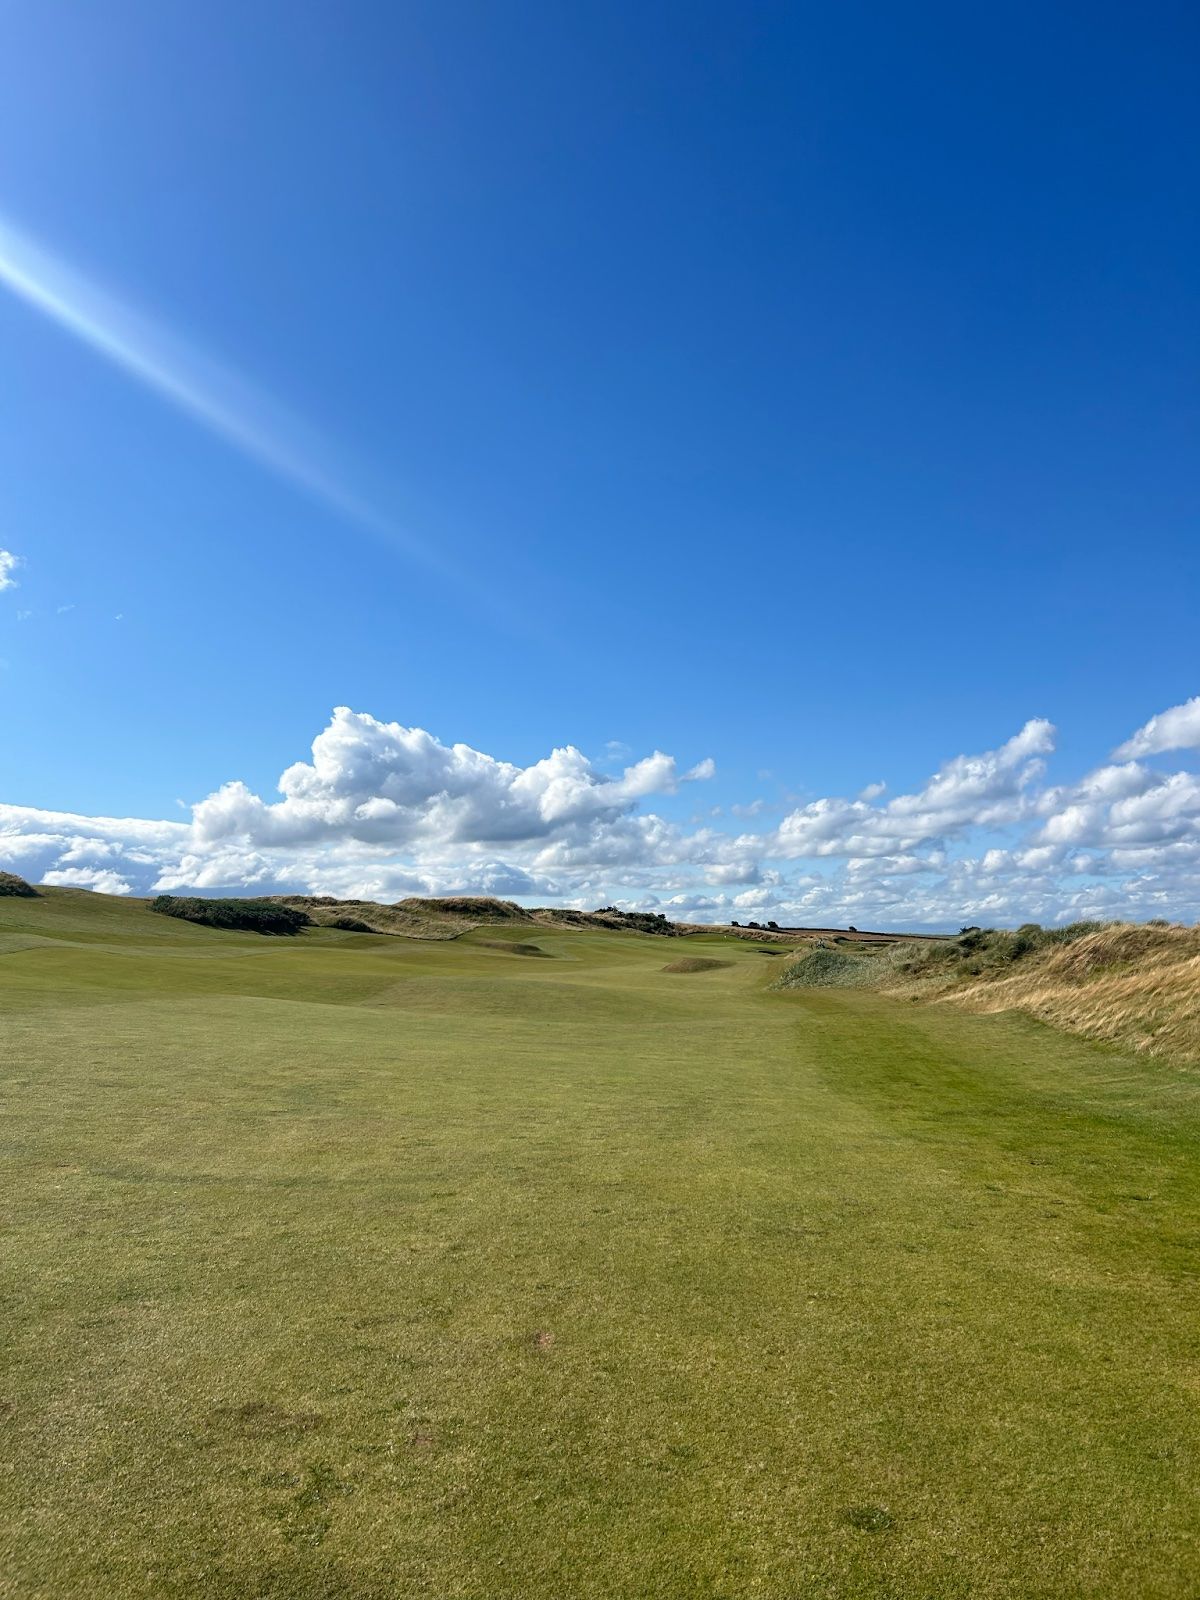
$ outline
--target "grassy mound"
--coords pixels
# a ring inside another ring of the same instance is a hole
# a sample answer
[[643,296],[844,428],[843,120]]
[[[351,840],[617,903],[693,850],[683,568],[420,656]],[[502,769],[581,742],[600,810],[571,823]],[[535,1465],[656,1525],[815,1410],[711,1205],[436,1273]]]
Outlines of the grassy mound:
[[15,874],[0,870],[0,896],[8,896],[26,898],[38,898],[38,891],[24,879]]
[[1031,923],[1012,931],[969,928],[953,940],[901,943],[889,948],[815,946],[785,968],[774,988],[876,988],[895,997],[950,1003],[981,1012],[1018,1010],[1086,1037],[1181,1060],[1200,1061],[1200,930],[1159,923],[1142,925],[1081,922],[1050,930]]
[[834,949],[818,943],[787,966],[773,986],[779,989],[823,987],[862,987],[876,984],[884,971],[891,965],[881,957],[840,948]]
[[449,917],[475,922],[529,921],[529,912],[514,902],[490,897],[474,896],[447,896],[438,898],[410,897],[398,902],[396,909],[426,916]]
[[153,900],[149,909],[161,914],[218,928],[249,931],[272,935],[294,935],[309,923],[309,918],[303,911],[268,900],[221,898],[181,897],[163,894]]
[[715,970],[731,966],[733,962],[699,957],[685,957],[666,964],[661,970],[667,973],[692,973]]
[[1009,968],[984,970],[965,988],[943,990],[942,998],[973,1010],[988,1012],[1018,1009],[1051,1024],[1093,1039],[1114,1042],[1137,1051],[1200,1062],[1200,928],[1159,925],[1109,924],[1041,948],[1041,954]]
[[449,897],[442,899],[411,897],[392,905],[358,899],[340,899],[329,896],[284,895],[271,897],[271,903],[288,906],[304,912],[313,924],[347,931],[384,934],[422,940],[449,940],[488,922],[529,921],[529,914],[511,902],[479,897]]
[[452,895],[441,897],[408,897],[391,906],[363,900],[339,900],[332,897],[274,896],[271,901],[304,910],[316,925],[348,928],[348,918],[358,925],[354,930],[393,934],[411,938],[440,940],[456,938],[479,927],[523,923],[558,929],[604,929],[672,936],[680,929],[660,913],[626,912],[612,906],[589,912],[566,908],[525,908],[509,900],[483,896]]

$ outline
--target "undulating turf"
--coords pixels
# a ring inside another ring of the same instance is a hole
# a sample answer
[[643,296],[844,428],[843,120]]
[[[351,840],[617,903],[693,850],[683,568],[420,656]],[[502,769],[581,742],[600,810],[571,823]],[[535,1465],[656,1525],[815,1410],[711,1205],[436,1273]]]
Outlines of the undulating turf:
[[[627,1597],[890,1597],[1190,1597],[1200,1593],[1197,1093],[1192,1075],[1010,1017],[978,1017],[838,990],[771,991],[779,967],[738,941],[492,927],[443,945],[312,928],[287,941],[196,926],[101,896],[50,891],[0,902],[0,1021],[5,1216],[0,1423],[0,1594],[24,1597],[563,1600]],[[521,959],[505,946],[533,942],[543,958]]]

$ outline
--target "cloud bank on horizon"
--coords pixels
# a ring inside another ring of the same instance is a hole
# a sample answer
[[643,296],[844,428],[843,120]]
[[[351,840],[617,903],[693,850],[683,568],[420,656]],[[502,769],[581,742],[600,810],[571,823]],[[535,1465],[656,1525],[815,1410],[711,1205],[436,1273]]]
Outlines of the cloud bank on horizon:
[[0,804],[0,867],[46,883],[124,894],[176,891],[322,894],[388,900],[412,894],[480,893],[585,908],[604,902],[661,909],[679,919],[945,927],[963,922],[1064,921],[1084,917],[1200,919],[1200,773],[1156,770],[1141,758],[1170,750],[1200,748],[1200,697],[1155,715],[1118,748],[1112,760],[1065,787],[1047,781],[1056,729],[1035,718],[996,750],[948,759],[916,793],[894,795],[874,781],[854,799],[825,797],[792,809],[774,828],[738,833],[665,819],[645,803],[715,775],[711,759],[681,773],[674,757],[656,751],[613,777],[569,745],[524,768],[420,730],[340,707],[312,744],[311,759],[288,766],[271,801],[233,780],[191,808],[191,821],[118,819]]

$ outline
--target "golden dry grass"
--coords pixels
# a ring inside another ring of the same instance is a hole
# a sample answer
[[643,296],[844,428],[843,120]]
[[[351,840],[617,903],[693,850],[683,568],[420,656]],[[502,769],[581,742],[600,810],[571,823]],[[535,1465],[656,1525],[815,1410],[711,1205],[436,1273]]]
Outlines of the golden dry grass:
[[1050,948],[1023,961],[1006,976],[989,977],[935,997],[980,1013],[1017,1010],[1091,1039],[1107,1041],[1150,1054],[1200,1062],[1200,927],[1112,924],[1067,945]]

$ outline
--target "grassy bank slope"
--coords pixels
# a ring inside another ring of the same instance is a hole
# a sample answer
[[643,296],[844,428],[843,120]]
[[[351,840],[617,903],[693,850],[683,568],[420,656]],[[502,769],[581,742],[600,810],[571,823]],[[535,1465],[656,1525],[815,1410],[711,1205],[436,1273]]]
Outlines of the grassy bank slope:
[[1040,1019],[1091,1038],[1116,1042],[1127,1047],[1192,1062],[1200,1061],[1200,929],[1113,924],[1066,945],[1051,948],[1027,966],[1018,966],[1007,975],[996,974],[990,981],[975,982],[951,996],[957,1003],[985,1013],[1016,1008]]
[[935,945],[902,944],[879,952],[817,946],[786,968],[780,979],[782,988],[873,988],[899,998],[942,1001],[983,1013],[1016,1010],[1086,1037],[1186,1063],[1200,1062],[1200,929],[1154,923],[1145,925],[1083,923],[1049,931],[1030,925],[1014,932],[967,930],[962,937]]
[[688,941],[686,956],[715,964],[678,973],[679,945],[601,930],[536,930],[541,959],[520,958],[530,927],[496,925],[440,945],[311,928],[286,941],[196,926],[102,897],[53,890],[0,904],[0,1065],[6,1108],[0,1592],[6,1596],[314,1600],[626,1600],[626,1596],[964,1600],[985,1597],[1185,1597],[1200,1591],[1197,1502],[1197,1100],[1188,1077],[1024,1022],[901,1004],[868,992],[770,992],[777,964],[735,940]]

